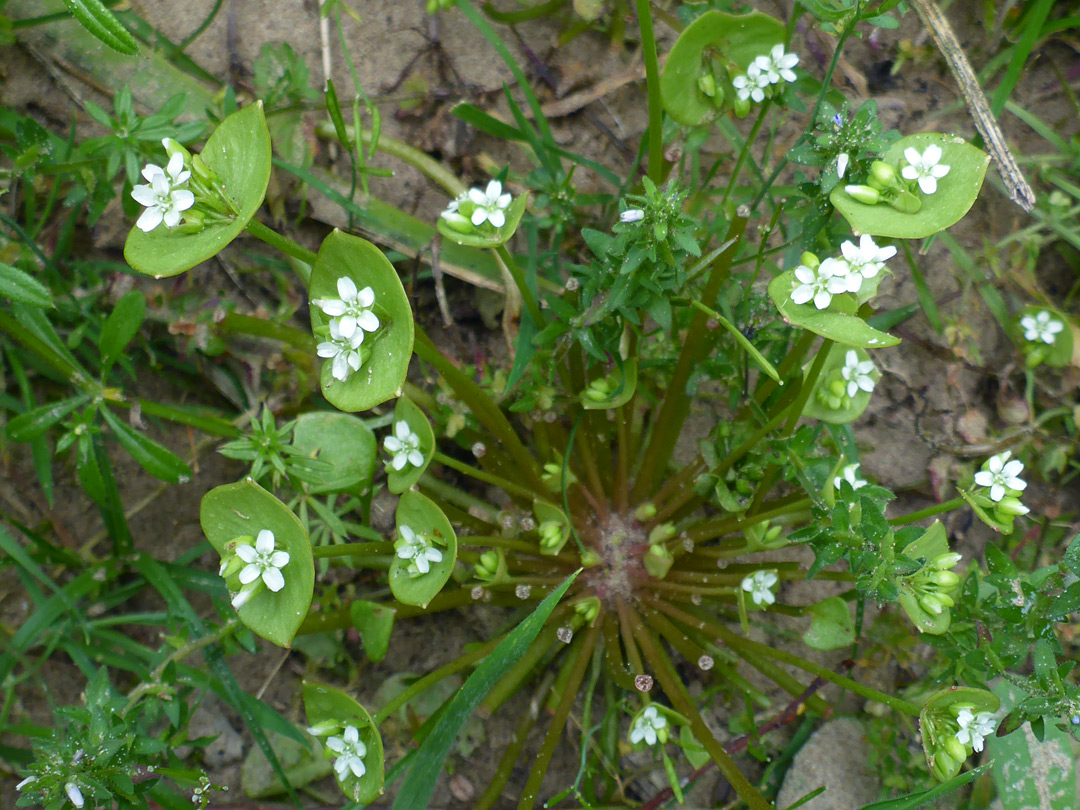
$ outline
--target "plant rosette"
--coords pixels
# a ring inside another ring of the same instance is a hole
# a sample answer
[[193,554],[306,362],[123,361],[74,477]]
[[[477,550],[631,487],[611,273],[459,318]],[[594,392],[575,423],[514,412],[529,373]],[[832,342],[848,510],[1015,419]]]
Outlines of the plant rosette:
[[1014,340],[1026,357],[1026,364],[1030,369],[1042,364],[1052,367],[1063,367],[1072,363],[1074,348],[1074,328],[1068,318],[1052,308],[1037,306],[1027,306],[1018,313],[1015,325]]
[[[206,193],[194,195],[194,205],[184,211],[185,224],[170,229],[168,219],[145,233],[138,225],[133,227],[125,242],[124,255],[129,265],[137,271],[158,278],[175,276],[213,257],[243,232],[262,204],[269,181],[271,166],[271,146],[262,104],[260,101],[229,115],[213,132],[199,155],[184,160],[185,172],[191,174],[190,182],[194,188],[201,181],[209,189]],[[154,181],[143,172],[152,190],[183,175],[169,175],[167,166],[165,179],[160,176]],[[170,142],[173,156],[188,154],[177,144]]]
[[396,522],[398,537],[395,541],[395,555],[390,567],[389,582],[392,593],[399,602],[409,605],[424,607],[435,597],[449,579],[454,569],[457,555],[457,539],[450,522],[442,511],[432,500],[415,491],[408,491],[401,496],[396,511]]
[[880,374],[866,350],[833,345],[818,377],[813,391],[807,401],[803,412],[805,416],[833,424],[848,424],[858,419],[867,408]]
[[737,91],[732,82],[737,76],[745,76],[757,58],[770,55],[774,47],[785,42],[786,26],[780,21],[759,11],[739,16],[719,11],[706,11],[684,29],[669,52],[660,81],[661,98],[665,109],[674,120],[686,126],[697,126],[732,108],[737,100]]
[[936,693],[927,700],[920,713],[920,728],[926,761],[935,778],[942,782],[949,780],[958,774],[964,762],[973,750],[981,751],[983,747],[983,731],[987,731],[991,719],[1001,706],[999,698],[987,690],[954,686]]
[[[947,229],[960,220],[972,207],[981,189],[989,163],[989,155],[957,137],[935,133],[922,133],[904,137],[892,144],[878,163],[890,168],[891,172],[880,170],[894,183],[905,183],[905,169],[912,168],[904,155],[926,155],[929,147],[939,147],[941,154],[935,165],[942,168],[948,167],[948,172],[936,178],[932,186],[926,182],[921,170],[907,173],[919,175],[919,179],[906,178],[908,191],[918,202],[917,210],[905,211],[886,204],[884,198],[874,203],[874,197],[890,193],[887,188],[879,191],[872,186],[839,185],[830,193],[830,200],[856,233],[910,239],[923,238]],[[932,194],[925,190],[932,187]]]
[[[289,647],[310,606],[314,588],[314,566],[310,541],[304,527],[288,507],[252,480],[216,487],[203,497],[200,508],[200,523],[208,540],[222,558],[222,572],[232,594],[245,594],[237,610],[240,620],[255,634],[281,647]],[[237,552],[241,546],[249,550]]]
[[381,796],[384,788],[384,752],[381,736],[371,716],[357,701],[341,690],[304,680],[302,687],[302,694],[309,727],[308,732],[319,739],[323,746],[323,756],[334,759],[334,769],[339,786],[346,797],[359,804],[368,804]]
[[367,410],[400,395],[411,357],[414,337],[413,316],[409,302],[396,271],[380,250],[370,242],[335,229],[322,243],[312,271],[310,287],[312,329],[319,343],[319,355],[325,359],[321,374],[321,388],[326,399],[339,410],[354,412]]
[[472,187],[450,202],[437,221],[437,229],[441,235],[460,245],[482,248],[495,248],[505,244],[513,236],[528,204],[528,193],[523,193],[515,197],[504,190],[501,180],[491,180],[484,188]]
[[396,403],[390,432],[383,440],[383,449],[386,455],[387,487],[392,494],[401,494],[416,484],[432,459],[435,451],[435,437],[430,423],[419,407],[406,397],[400,397]]

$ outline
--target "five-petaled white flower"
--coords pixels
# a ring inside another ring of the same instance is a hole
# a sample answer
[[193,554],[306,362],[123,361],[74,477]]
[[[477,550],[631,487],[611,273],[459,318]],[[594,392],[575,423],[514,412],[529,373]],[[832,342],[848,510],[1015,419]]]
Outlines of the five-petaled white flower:
[[886,262],[897,254],[897,249],[893,246],[878,246],[869,234],[863,234],[857,246],[851,241],[846,241],[841,244],[841,251],[851,274],[860,276],[864,279],[873,279],[884,267]]
[[274,533],[266,528],[258,533],[254,546],[246,543],[238,545],[235,550],[235,555],[247,564],[239,573],[239,580],[244,586],[253,583],[260,578],[269,590],[277,593],[284,587],[285,581],[280,569],[287,565],[290,559],[289,553],[282,550],[276,550]]
[[834,487],[838,490],[845,479],[855,491],[869,484],[867,481],[859,477],[860,467],[859,463],[845,465],[840,476],[834,477]]
[[960,727],[955,736],[958,741],[965,745],[970,744],[975,752],[982,752],[984,745],[984,738],[994,733],[995,729],[994,714],[987,712],[981,712],[977,715],[965,708],[958,713],[957,722]]
[[[380,321],[371,309],[375,300],[375,294],[370,286],[359,289],[350,277],[340,277],[336,283],[339,299],[317,299],[312,302],[322,310],[326,315],[337,319],[338,329],[343,338],[350,339],[357,333],[358,327],[365,332],[375,332],[380,327]],[[363,338],[362,332],[360,336],[361,342]]]
[[363,342],[364,334],[363,330],[357,330],[348,338],[343,335],[337,319],[332,319],[329,324],[330,340],[319,343],[317,347],[317,353],[319,357],[328,359],[332,358],[332,375],[336,380],[343,381],[347,380],[351,373],[358,370],[362,363],[362,355],[359,348]]
[[[852,291],[850,287],[851,281],[846,263],[842,260],[826,257],[815,270],[800,264],[796,269],[794,275],[801,284],[791,291],[791,300],[797,304],[804,304],[812,300],[816,308],[820,310],[827,308],[831,302],[832,296],[840,293],[857,291],[858,286]],[[861,285],[861,275],[857,279]]]
[[190,177],[191,172],[185,169],[183,155],[178,152],[172,155],[165,169],[151,163],[143,168],[142,174],[148,185],[134,185],[131,194],[132,198],[147,209],[141,214],[136,223],[137,227],[144,232],[150,232],[159,226],[163,221],[168,228],[176,227],[180,222],[182,212],[192,207],[195,201],[194,194],[189,190],[181,187]]
[[401,559],[409,561],[408,568],[413,569],[420,574],[425,574],[429,572],[431,563],[438,563],[443,559],[442,552],[433,546],[430,540],[421,534],[417,534],[412,528],[406,525],[400,525],[398,528],[399,536],[395,544],[396,555]]
[[644,219],[645,213],[642,209],[633,208],[620,212],[620,223],[635,223]]
[[327,739],[325,746],[336,754],[333,767],[339,779],[343,780],[349,776],[362,777],[366,772],[366,767],[363,760],[367,753],[366,745],[359,739],[359,732],[355,726],[347,725],[344,730],[342,736],[332,736]]
[[778,582],[777,574],[772,571],[759,570],[744,578],[741,584],[742,590],[749,593],[755,605],[765,604],[770,605],[775,602],[775,596],[772,589]]
[[1025,339],[1030,342],[1042,342],[1051,346],[1055,341],[1056,335],[1064,330],[1064,324],[1060,321],[1052,318],[1051,312],[1047,310],[1041,310],[1034,316],[1028,315],[1021,318],[1020,324],[1024,332]]
[[868,393],[873,391],[876,383],[871,375],[875,368],[874,363],[870,360],[860,361],[856,351],[851,349],[846,352],[844,365],[841,369],[841,374],[846,384],[846,390],[848,397],[853,397],[860,389]]
[[480,226],[486,221],[496,228],[504,227],[506,221],[505,210],[510,204],[512,198],[509,193],[503,193],[501,181],[493,180],[487,184],[485,191],[477,187],[469,189],[468,198],[476,206],[471,215],[471,221],[474,226]]
[[748,69],[747,73],[738,75],[732,79],[732,83],[740,100],[761,103],[765,98],[764,90],[770,86],[768,78],[754,62]]
[[836,167],[838,178],[842,179],[846,172],[850,159],[848,153],[841,153],[837,159]]
[[799,55],[792,53],[785,53],[784,44],[777,44],[771,50],[769,54],[756,57],[752,65],[758,68],[769,84],[777,84],[782,79],[787,82],[795,82],[797,77],[792,68],[799,63]]
[[419,435],[411,430],[407,422],[399,419],[394,426],[394,433],[384,439],[384,449],[392,455],[391,465],[395,471],[400,471],[408,465],[419,467],[423,466],[424,456],[420,448],[420,440]]
[[83,795],[78,785],[73,782],[67,782],[65,785],[65,791],[72,804],[79,810],[83,808],[85,803]]
[[901,171],[902,177],[907,180],[917,180],[920,188],[924,194],[930,195],[935,193],[937,189],[937,180],[942,178],[950,172],[950,166],[941,164],[942,150],[937,144],[929,144],[921,154],[913,147],[905,148],[904,157],[908,164]]
[[650,746],[655,746],[659,738],[657,732],[667,727],[667,719],[659,713],[655,706],[649,706],[635,719],[630,732],[630,742],[635,745],[643,741]]
[[984,469],[974,475],[974,480],[977,485],[990,488],[990,496],[992,501],[999,502],[1005,497],[1007,489],[1017,492],[1026,489],[1026,482],[1018,477],[1024,470],[1024,464],[1017,459],[1010,460],[1012,451],[1005,451],[990,458],[984,465]]

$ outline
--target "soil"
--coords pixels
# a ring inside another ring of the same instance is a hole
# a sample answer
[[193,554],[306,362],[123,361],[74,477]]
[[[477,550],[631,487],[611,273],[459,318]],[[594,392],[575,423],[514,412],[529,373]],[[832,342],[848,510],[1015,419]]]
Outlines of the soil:
[[[899,493],[898,511],[929,505],[942,496],[934,483],[1009,427],[1010,382],[1017,379],[1014,350],[939,241],[917,258],[953,337],[936,334],[921,315],[902,326],[903,345],[875,354],[884,374],[870,408],[854,428],[864,452],[863,473]],[[468,129],[448,112],[462,98],[509,118],[501,90],[514,79],[484,40],[459,12],[426,16],[422,0],[369,0],[355,5],[361,23],[344,14],[345,34],[362,86],[378,102],[386,135],[420,147],[468,180],[479,180],[490,161],[524,167],[522,154]],[[559,46],[560,25],[543,19],[519,27],[503,39],[527,70],[544,103],[575,110],[552,118],[556,142],[622,172],[628,168],[646,124],[644,82],[636,44],[613,48],[602,33],[592,31]],[[855,106],[869,95],[878,100],[884,125],[909,132],[931,129],[973,136],[973,127],[948,74],[912,13],[900,27],[850,44],[836,82]],[[191,58],[211,73],[250,87],[254,61],[265,43],[287,41],[308,66],[311,87],[324,84],[317,2],[228,0],[213,24],[186,50]],[[80,135],[96,131],[78,102],[90,99],[108,109],[109,77],[87,75],[45,30],[27,29],[20,46],[5,49],[0,104],[33,114],[59,132],[77,120]],[[201,541],[198,498],[215,485],[236,480],[242,468],[203,446],[193,482],[167,489],[167,499],[156,499],[157,486],[124,455],[114,459],[138,548],[169,560]],[[29,525],[47,525],[63,545],[99,555],[106,553],[99,519],[73,480],[71,467],[60,465],[54,509],[47,508],[22,449],[14,446],[5,458],[0,494],[5,510]],[[360,662],[352,685],[369,705],[381,683],[395,672],[427,672],[445,662],[469,643],[483,639],[502,614],[487,607],[399,626],[386,661],[376,666]],[[450,277],[445,281],[455,325],[441,333],[445,349],[463,356],[475,346],[494,358],[507,354],[490,294]],[[291,718],[300,719],[297,681],[314,670],[311,659],[264,646],[260,654],[231,662],[242,686]],[[486,741],[468,756],[452,755],[453,780],[442,778],[431,807],[469,807],[470,789],[481,792],[523,703],[482,722]],[[1014,94],[1067,139],[1078,129],[1050,64],[1069,55],[1065,44],[1051,42],[1033,57]],[[1026,214],[990,189],[951,234],[974,255],[1030,221]],[[39,685],[22,688],[13,715],[25,722],[50,723],[50,704],[79,703],[80,674],[62,655],[54,655]],[[373,180],[376,195],[430,221],[447,204],[445,192],[399,161],[380,157],[377,164],[394,170],[393,178]],[[174,42],[188,35],[206,17],[214,0],[131,0],[131,6]],[[226,261],[210,263],[197,282],[254,308],[271,300],[272,288],[238,282],[231,271],[245,262],[234,253]],[[997,40],[983,29],[974,4],[956,3],[949,14],[976,69],[991,56]],[[33,610],[7,567],[0,581],[0,621],[17,629]],[[210,773],[215,782],[234,787],[228,799],[238,801],[240,745],[226,732]],[[950,530],[965,558],[977,559],[991,532],[962,511],[951,517]],[[94,250],[116,260],[129,223],[115,206],[93,230]],[[560,746],[540,795],[549,795],[573,782],[579,756],[572,746]],[[890,309],[916,300],[915,284],[899,260],[893,278],[883,283],[878,306]],[[806,38],[803,66],[820,76],[831,52],[829,39],[800,25],[797,43]],[[284,360],[255,344],[241,369],[251,391]],[[337,207],[311,199],[314,223],[300,236],[313,246],[327,228],[345,224]],[[781,598],[805,605],[833,592],[834,583],[791,583]],[[1021,152],[1050,151],[1014,118],[1002,120],[1006,133]],[[1036,512],[1067,509],[1066,494],[1035,486],[1026,500]],[[155,437],[190,459],[199,437],[179,430]],[[338,93],[352,84],[338,40],[328,44]],[[622,75],[627,83],[575,108],[575,94]],[[166,400],[184,395],[151,378],[138,381],[141,394]],[[891,76],[888,70],[901,42],[913,43],[917,57]],[[420,318],[430,324],[440,320],[430,287],[420,293]],[[711,777],[694,794],[697,803],[712,807],[722,791]],[[891,687],[896,673],[886,667],[858,674]],[[785,19],[791,11],[787,1],[754,4]],[[13,780],[0,782],[0,806],[14,805]],[[644,799],[659,787],[655,772],[633,791]],[[190,279],[170,286],[138,280],[149,290],[190,290]],[[1051,293],[1061,272],[1050,266],[1038,268]],[[664,54],[675,38],[671,31],[658,24],[659,50]],[[248,751],[251,743],[238,718],[224,714]],[[218,389],[201,395],[217,404],[236,395]],[[141,109],[157,108],[161,96],[136,98]],[[587,170],[574,178],[586,188],[598,182]],[[861,758],[859,746],[844,745],[838,755]],[[819,655],[820,663],[838,667],[841,655]],[[400,739],[386,741],[391,756],[405,749]],[[319,161],[325,163],[327,146],[312,140]],[[792,146],[779,137],[774,158]],[[506,792],[508,808],[522,772]],[[712,719],[720,730],[727,725],[718,711]],[[783,746],[783,730],[770,743]],[[793,639],[803,629],[792,621]]]

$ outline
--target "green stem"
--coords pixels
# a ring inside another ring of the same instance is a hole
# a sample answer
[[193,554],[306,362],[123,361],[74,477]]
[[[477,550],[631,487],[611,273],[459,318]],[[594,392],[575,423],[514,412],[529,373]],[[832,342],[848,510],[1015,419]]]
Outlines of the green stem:
[[293,266],[306,288],[310,283],[311,268],[316,263],[317,254],[305,248],[296,242],[280,234],[253,218],[248,222],[245,231],[308,266],[306,268]]
[[740,151],[730,177],[729,182],[719,206],[719,211],[725,211],[726,207],[740,177],[742,168],[764,122],[767,112],[771,105],[771,100],[767,100],[762,106]]
[[487,484],[501,488],[508,494],[515,495],[531,500],[535,495],[532,491],[503,478],[467,464],[436,450],[433,455],[433,460],[443,465]]
[[763,371],[776,382],[782,382],[775,368],[745,336],[739,329],[721,314],[711,309],[695,299],[688,299],[688,303],[692,306],[715,320],[729,332],[759,367]]
[[648,170],[649,177],[658,187],[663,179],[662,103],[660,92],[658,59],[649,0],[636,0],[636,6],[646,72],[649,117],[648,132],[649,161]]
[[384,542],[364,542],[337,544],[325,546],[317,546],[312,548],[312,555],[314,559],[341,557],[359,555],[381,555],[393,553],[394,549],[394,542],[388,541]]
[[525,277],[504,244],[494,248],[497,255],[510,274],[521,295],[523,301],[537,329],[541,329],[545,323],[545,318],[531,290],[527,285]]
[[687,534],[695,543],[707,541],[781,516],[805,510],[812,504],[811,499],[803,497],[789,503],[782,503],[770,508],[770,504],[763,504],[761,510],[753,515],[707,521],[687,530]]
[[957,497],[948,501],[905,515],[889,519],[888,523],[895,526],[908,524],[949,511],[964,505],[965,501],[962,497]]
[[216,326],[227,332],[271,339],[285,343],[307,353],[314,354],[317,342],[310,332],[286,325],[269,319],[229,312]]

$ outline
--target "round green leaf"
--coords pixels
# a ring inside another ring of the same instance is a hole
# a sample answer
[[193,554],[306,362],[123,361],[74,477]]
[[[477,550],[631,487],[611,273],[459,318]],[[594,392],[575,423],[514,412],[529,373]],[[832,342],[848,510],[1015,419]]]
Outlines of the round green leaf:
[[469,233],[463,233],[455,229],[441,216],[437,221],[437,229],[442,236],[460,245],[484,248],[493,248],[505,244],[513,235],[527,206],[528,200],[528,193],[522,193],[514,198],[505,212],[506,220],[501,228],[493,228],[487,222]]
[[[345,779],[338,779],[338,783],[345,796],[357,803],[365,805],[375,800],[383,793],[385,768],[383,744],[377,726],[368,712],[355,700],[343,691],[325,685],[304,681],[302,685],[302,692],[307,719],[310,726],[316,728],[324,724],[337,724],[342,732],[347,725],[356,727],[361,741],[367,750],[364,757],[365,773],[360,778],[349,773]],[[325,747],[325,755],[332,757],[334,752]],[[338,731],[327,736],[340,736]]]
[[408,463],[400,472],[387,464],[388,481],[387,486],[391,493],[401,494],[415,485],[429,464],[435,452],[435,436],[428,420],[419,407],[406,397],[400,397],[396,403],[393,422],[391,424],[391,433],[398,422],[404,421],[419,438],[420,450],[424,457],[424,463],[419,468]]
[[845,191],[843,184],[837,186],[830,195],[830,200],[856,233],[914,239],[926,237],[946,229],[961,219],[973,205],[981,189],[989,162],[989,155],[957,137],[933,133],[921,133],[902,138],[890,146],[883,157],[884,161],[899,168],[905,148],[913,147],[922,153],[930,143],[940,146],[943,153],[941,164],[950,166],[949,174],[938,180],[937,191],[931,195],[915,192],[922,204],[916,213],[904,213],[883,202],[875,205],[867,205],[856,200]]
[[818,310],[812,303],[796,304],[791,298],[791,292],[797,284],[793,270],[788,270],[773,279],[768,288],[769,294],[786,323],[797,326],[846,346],[869,349],[883,348],[899,344],[901,339],[875,329],[854,314],[856,307],[854,297],[849,294],[834,296],[829,308],[825,310]]
[[607,410],[619,407],[629,402],[635,392],[637,379],[637,358],[631,358],[622,363],[621,369],[617,369],[606,378],[612,392],[603,399],[598,400],[590,397],[588,388],[579,395],[580,402],[584,409]]
[[133,227],[126,240],[124,251],[125,258],[131,267],[139,272],[159,278],[177,275],[216,255],[241,233],[261,206],[269,180],[271,165],[271,146],[261,100],[227,117],[208,139],[201,154],[203,161],[216,173],[238,213],[234,220],[210,224],[197,233],[184,233],[161,226],[147,233]]
[[418,492],[408,491],[401,496],[396,511],[396,524],[399,528],[404,525],[434,541],[435,545],[442,553],[442,560],[431,564],[428,573],[411,576],[406,566],[407,561],[395,556],[391,565],[389,579],[390,588],[396,599],[403,604],[425,607],[449,579],[455,565],[457,550],[456,534],[442,510],[431,500]]
[[284,589],[276,593],[261,587],[238,612],[241,621],[256,634],[282,647],[288,647],[309,609],[313,594],[314,580],[314,567],[309,538],[302,524],[285,504],[250,479],[217,487],[203,497],[200,510],[200,522],[207,539],[223,558],[231,555],[234,540],[240,537],[256,537],[261,530],[268,529],[274,533],[277,547],[288,552],[291,558],[281,571],[285,581]]
[[853,644],[855,637],[854,621],[847,603],[840,597],[830,597],[810,607],[811,625],[802,637],[805,644],[812,649],[821,650],[833,650]]
[[393,608],[379,603],[357,599],[350,604],[350,615],[354,628],[359,632],[364,649],[365,656],[371,661],[378,662],[384,658],[387,652],[396,612]]
[[550,547],[540,546],[541,554],[552,555],[559,554],[568,541],[571,533],[571,524],[563,510],[548,502],[540,499],[534,499],[533,510],[538,525],[553,522],[559,524],[561,532],[559,542],[555,545]]
[[[335,229],[322,243],[312,273],[309,296],[312,300],[338,298],[337,279],[349,277],[359,289],[371,287],[375,295],[374,307],[382,325],[378,331],[367,336],[363,346],[371,351],[361,368],[343,381],[333,379],[331,359],[324,362],[321,375],[322,392],[330,403],[341,410],[353,412],[367,410],[400,395],[411,357],[414,337],[413,316],[409,302],[396,271],[380,250],[370,242]],[[314,334],[321,340],[329,335],[329,318],[319,307],[311,305],[310,313]]]
[[[1068,318],[1050,307],[1032,305],[1023,308],[1016,316],[1014,340],[1031,359],[1038,355],[1040,362],[1052,367],[1061,367],[1071,364],[1074,345],[1073,327]],[[1063,324],[1064,329],[1056,334],[1052,344],[1047,344],[1041,341],[1028,341],[1024,336],[1025,330],[1019,325],[1022,318],[1029,316],[1035,318],[1041,311],[1049,311],[1053,319]]]
[[322,411],[305,413],[297,418],[292,443],[302,455],[330,463],[331,469],[318,475],[321,481],[309,484],[312,494],[345,493],[361,496],[370,490],[376,461],[377,445],[374,434],[361,419],[348,414]]
[[[730,81],[732,69],[737,74],[745,71],[757,56],[765,54],[785,39],[785,26],[781,21],[759,12],[742,15],[733,15],[718,11],[707,11],[685,28],[670,51],[661,77],[660,88],[664,108],[675,121],[688,126],[695,126],[718,115],[721,110],[730,108],[735,95]],[[712,74],[712,63],[729,68],[728,75],[715,75],[718,91],[716,97],[709,97],[700,89],[699,80],[704,73]]]
[[[846,382],[842,377],[841,370],[845,366],[848,352],[855,352],[859,362],[870,360],[868,353],[861,349],[855,349],[839,345],[833,345],[816,383],[815,388],[807,400],[803,413],[805,416],[833,424],[848,424],[859,418],[868,406],[872,393],[858,389],[853,397],[846,397]],[[829,406],[829,398],[833,393],[830,389],[837,380],[845,387],[845,395],[840,408],[834,409]],[[876,383],[881,376],[876,367],[869,375]]]

